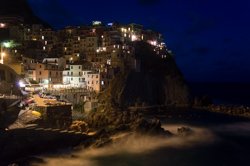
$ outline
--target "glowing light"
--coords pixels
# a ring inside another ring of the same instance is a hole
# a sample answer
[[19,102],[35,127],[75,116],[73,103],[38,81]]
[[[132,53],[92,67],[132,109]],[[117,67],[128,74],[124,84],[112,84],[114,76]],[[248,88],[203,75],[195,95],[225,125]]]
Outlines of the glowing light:
[[23,88],[24,86],[25,88],[25,83],[24,85],[23,81],[19,81],[19,87]]
[[150,41],[150,44],[154,46],[158,45],[157,44],[157,41]]
[[42,40],[44,40],[44,36],[42,36]]
[[137,40],[137,36],[136,35],[132,35],[131,38],[132,41],[136,41]]
[[109,26],[113,26],[113,23],[108,23],[107,25]]
[[108,66],[109,65],[111,65],[111,60],[109,58],[107,61]]
[[80,41],[80,36],[78,36],[78,41]]
[[100,21],[92,21],[92,25],[101,25],[103,23]]
[[4,28],[6,25],[7,24],[1,23],[0,24],[0,28]]
[[3,46],[7,48],[8,48],[12,47],[12,43],[10,42],[3,42]]

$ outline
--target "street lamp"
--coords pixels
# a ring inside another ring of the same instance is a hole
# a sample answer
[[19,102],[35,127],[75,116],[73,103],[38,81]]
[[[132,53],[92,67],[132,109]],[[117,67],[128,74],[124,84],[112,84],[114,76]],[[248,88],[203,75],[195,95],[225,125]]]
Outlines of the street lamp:
[[0,52],[1,57],[0,62],[2,65],[4,62],[4,60],[3,59],[6,54],[5,53],[3,50],[3,46],[4,45],[0,44],[1,48],[1,54]]
[[13,46],[13,42],[11,41],[7,42],[4,42],[0,43],[1,51],[0,55],[1,55],[0,63],[3,64],[4,62],[4,57],[6,54],[3,50],[3,48],[11,48]]
[[1,50],[1,56],[0,63],[3,64],[4,62],[3,57],[5,56],[5,52],[2,52]]

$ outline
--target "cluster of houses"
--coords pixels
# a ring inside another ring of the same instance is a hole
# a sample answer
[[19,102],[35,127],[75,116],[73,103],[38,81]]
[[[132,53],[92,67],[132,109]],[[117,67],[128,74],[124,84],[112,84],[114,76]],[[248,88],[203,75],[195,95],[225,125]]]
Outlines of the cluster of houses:
[[[123,25],[116,23],[109,23],[105,25],[99,21],[93,21],[91,25],[86,26],[68,27],[58,30],[53,29],[39,24],[27,25],[20,18],[14,17],[0,17],[0,37],[2,41],[9,41],[16,44],[12,47],[6,47],[1,42],[1,53],[5,51],[5,56],[1,56],[1,62],[13,68],[16,72],[24,77],[27,81],[36,82],[42,85],[46,88],[69,88],[73,87],[84,88],[93,91],[99,92],[106,88],[116,73],[128,68],[138,70],[140,66],[138,61],[134,55],[134,49],[133,42],[138,41],[143,41],[148,43],[153,46],[156,53],[162,58],[166,58],[166,54],[170,52],[163,41],[162,35],[151,30],[145,30],[142,25],[134,24]],[[4,40],[2,34],[8,34],[8,37],[4,36]]]

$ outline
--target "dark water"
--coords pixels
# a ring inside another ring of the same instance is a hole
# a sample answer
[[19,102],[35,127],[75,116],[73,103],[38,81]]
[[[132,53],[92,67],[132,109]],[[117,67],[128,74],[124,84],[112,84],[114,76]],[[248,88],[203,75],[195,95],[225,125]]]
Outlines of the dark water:
[[[34,163],[31,165],[48,166],[53,166],[57,165],[64,166],[123,166],[250,166],[250,122],[236,122],[238,123],[223,124],[207,127],[190,126],[194,130],[194,134],[189,136],[183,137],[164,138],[143,136],[131,135],[109,146],[98,149],[87,149],[82,148],[82,150],[75,152],[70,152],[65,154],[45,156],[41,157],[45,162],[40,164]],[[184,124],[169,124],[163,127],[173,132],[180,126]]]
[[250,106],[250,83],[189,83],[191,89],[195,96],[196,95],[200,96],[203,95],[207,95],[213,98],[213,102],[216,104],[224,104],[243,105]]

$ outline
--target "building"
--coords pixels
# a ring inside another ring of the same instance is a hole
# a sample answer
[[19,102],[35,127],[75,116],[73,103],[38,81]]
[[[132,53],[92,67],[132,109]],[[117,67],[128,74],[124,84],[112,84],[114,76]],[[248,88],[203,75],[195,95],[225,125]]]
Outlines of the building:
[[62,70],[65,69],[66,65],[66,59],[63,57],[58,58],[52,57],[46,57],[48,58],[44,58],[42,62],[42,63],[46,64],[50,64],[58,66],[58,68]]
[[100,73],[92,71],[84,70],[83,71],[83,76],[84,80],[86,83],[86,85],[87,89],[92,91],[92,90],[96,92],[100,92],[101,90],[101,78]]
[[67,64],[65,70],[63,72],[63,84],[66,85],[70,85],[72,87],[86,87],[86,85],[84,79],[82,69],[82,65],[80,64],[76,64],[76,63],[74,64]]
[[49,87],[50,85],[52,86],[54,84],[62,84],[62,72],[57,65],[50,64],[36,63],[35,69],[33,70],[34,69],[29,70],[28,75],[29,75],[28,78],[36,81],[42,84],[46,86],[44,87]]

